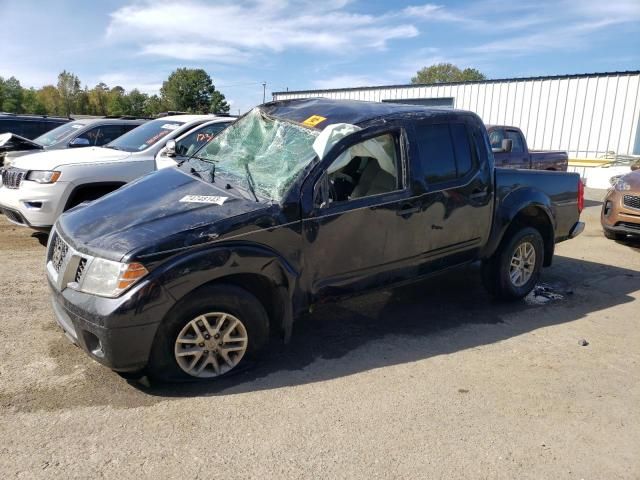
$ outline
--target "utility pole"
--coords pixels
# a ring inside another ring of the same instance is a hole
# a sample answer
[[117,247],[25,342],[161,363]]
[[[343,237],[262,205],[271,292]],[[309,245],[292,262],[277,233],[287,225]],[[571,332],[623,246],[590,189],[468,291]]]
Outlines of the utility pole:
[[264,82],[262,82],[263,88],[263,103],[267,102],[266,101],[266,81]]

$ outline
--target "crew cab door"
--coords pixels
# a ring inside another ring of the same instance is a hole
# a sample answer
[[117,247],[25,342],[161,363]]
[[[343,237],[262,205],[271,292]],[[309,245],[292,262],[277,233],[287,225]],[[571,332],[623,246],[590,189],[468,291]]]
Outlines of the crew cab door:
[[415,218],[420,227],[414,233],[421,241],[422,256],[420,262],[422,274],[475,259],[478,251],[487,241],[491,227],[493,208],[493,172],[483,125],[468,116],[461,116],[451,121],[425,119],[414,122],[412,136],[419,158],[419,171],[415,172],[413,182],[421,184],[424,193],[419,197],[419,212]]
[[313,198],[312,202],[303,202],[303,246],[305,281],[314,301],[326,297],[347,295],[392,282],[395,278],[390,274],[401,259],[419,254],[420,246],[413,234],[417,210],[408,185],[407,136],[402,126],[386,125],[356,132],[337,143],[306,180],[303,186],[303,198]]

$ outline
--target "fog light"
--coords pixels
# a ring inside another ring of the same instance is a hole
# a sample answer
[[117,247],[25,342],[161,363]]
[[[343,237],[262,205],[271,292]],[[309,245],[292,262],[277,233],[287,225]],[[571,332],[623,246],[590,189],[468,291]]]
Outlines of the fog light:
[[41,209],[42,207],[42,202],[25,202],[26,207],[30,209]]

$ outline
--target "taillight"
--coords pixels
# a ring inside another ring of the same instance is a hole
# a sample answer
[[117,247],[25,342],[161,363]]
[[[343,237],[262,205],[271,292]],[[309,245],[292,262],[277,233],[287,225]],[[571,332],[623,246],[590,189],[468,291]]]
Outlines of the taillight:
[[584,207],[584,185],[581,178],[579,176],[578,181],[578,209],[580,214],[583,211]]

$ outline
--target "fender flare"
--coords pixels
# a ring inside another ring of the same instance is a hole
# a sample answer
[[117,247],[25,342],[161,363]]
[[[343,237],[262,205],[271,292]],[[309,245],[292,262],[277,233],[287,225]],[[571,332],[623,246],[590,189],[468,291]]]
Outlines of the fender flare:
[[[550,246],[550,251],[545,253],[545,265],[550,265],[550,260],[552,256],[555,243],[555,230],[556,232],[555,209],[550,198],[544,193],[532,187],[523,187],[507,194],[501,201],[494,215],[494,220],[489,241],[483,250],[482,254],[482,258],[488,258],[496,252],[509,228],[511,227],[515,218],[524,210],[532,207],[540,211],[544,214],[552,229],[553,233]],[[549,247],[546,241],[545,246]]]
[[272,318],[284,331],[285,342],[290,339],[294,317],[295,305],[299,302],[298,285],[299,272],[285,259],[275,251],[265,246],[246,242],[234,242],[217,244],[176,256],[163,263],[152,274],[177,302],[199,288],[214,282],[222,282],[227,278],[243,275],[250,275],[258,277],[269,282],[274,289],[270,292],[278,297],[272,300],[279,302],[282,319]]

